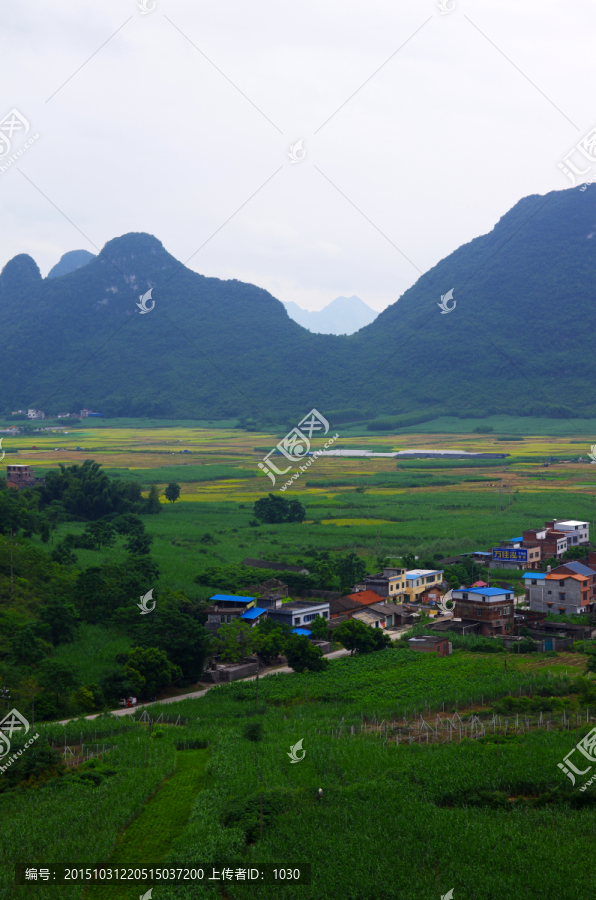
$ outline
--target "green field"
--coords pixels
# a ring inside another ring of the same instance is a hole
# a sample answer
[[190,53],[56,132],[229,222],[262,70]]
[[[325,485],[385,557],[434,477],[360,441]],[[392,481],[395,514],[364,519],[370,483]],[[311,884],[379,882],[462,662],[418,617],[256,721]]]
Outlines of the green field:
[[[443,660],[399,648],[334,660],[321,674],[279,674],[260,679],[258,703],[254,681],[213,688],[201,699],[180,699],[151,713],[185,717],[184,724],[146,725],[127,717],[74,721],[66,726],[36,723],[36,731],[78,754],[88,749],[99,757],[44,785],[1,793],[0,900],[29,892],[43,898],[80,898],[82,886],[12,888],[11,865],[18,859],[33,865],[69,862],[78,865],[254,866],[266,861],[282,866],[312,865],[311,886],[259,885],[258,897],[366,900],[439,898],[453,888],[455,900],[589,897],[596,886],[590,858],[596,819],[594,791],[575,793],[557,765],[592,725],[596,710],[581,702],[572,678],[585,672],[586,656],[575,652],[557,658],[463,651],[456,640],[454,655]],[[162,492],[160,513],[141,516],[160,575],[153,585],[158,602],[175,592],[195,610],[218,589],[206,577],[229,577],[246,556],[314,567],[321,550],[335,556],[355,552],[373,572],[386,560],[410,554],[429,561],[492,546],[554,516],[594,520],[594,470],[576,460],[588,451],[576,435],[548,437],[537,427],[521,441],[500,441],[501,428],[491,435],[459,434],[432,434],[431,423],[416,427],[416,434],[343,431],[339,446],[382,450],[445,447],[509,453],[505,459],[462,461],[319,459],[289,495],[304,504],[307,519],[301,524],[255,525],[253,503],[272,488],[256,464],[282,436],[206,427],[209,423],[143,423],[104,423],[82,428],[72,435],[35,433],[8,440],[8,462],[30,463],[38,473],[93,457],[117,480],[139,480],[146,495],[152,483]],[[422,745],[397,742],[396,724],[426,716],[478,713],[488,719],[502,703],[521,703],[525,695],[538,699],[554,718],[552,731],[539,730],[534,712],[531,730],[511,736],[501,721],[501,745],[491,738]],[[134,644],[133,631],[100,622],[80,624],[75,638],[54,648],[53,662],[72,668],[77,685],[96,684]],[[130,560],[124,534],[103,550],[75,549],[68,577],[76,587],[79,571],[101,571]],[[153,900],[256,896],[252,885],[154,886]],[[67,534],[82,534],[86,521],[59,521],[49,540],[17,538],[13,553],[18,567],[34,552],[51,552]],[[13,613],[19,625],[35,616],[38,607],[24,568]],[[85,898],[139,897],[149,886],[94,887]],[[2,614],[13,602],[8,579],[8,537],[2,536]],[[14,695],[22,704],[37,688],[26,672]],[[181,484],[181,499],[167,503],[162,490],[170,480]],[[301,739],[307,756],[291,765],[288,750]],[[262,724],[262,740],[249,740],[244,729],[254,722]],[[257,583],[272,573],[256,567],[243,573]],[[1,664],[4,684],[15,678],[9,657]],[[509,421],[501,421],[504,435],[523,434]],[[193,689],[190,681],[159,696]],[[499,571],[497,578],[516,579],[520,573]]]
[[[0,797],[0,811],[4,818],[2,861],[21,857],[33,866],[75,859],[78,866],[120,865],[186,867],[256,866],[264,861],[283,867],[312,865],[311,886],[260,886],[258,897],[318,900],[340,896],[356,900],[436,898],[453,888],[456,898],[589,898],[596,886],[591,857],[596,814],[596,795],[571,790],[557,765],[589,728],[565,729],[561,723],[552,730],[525,733],[496,742],[495,737],[418,746],[394,740],[394,725],[423,713],[431,723],[436,710],[466,695],[468,688],[484,692],[485,713],[498,695],[569,690],[569,679],[529,674],[496,660],[458,652],[446,660],[391,649],[368,657],[334,661],[325,674],[309,677],[309,700],[304,702],[304,676],[292,675],[262,678],[257,705],[254,683],[214,688],[202,699],[181,701],[167,707],[168,716],[186,716],[184,725],[149,726],[111,718],[62,726],[41,726],[38,731],[54,740],[103,747],[97,783],[63,780],[20,796]],[[225,895],[213,884],[200,887],[154,887],[154,898],[218,898]],[[79,898],[82,888],[38,885],[32,891],[41,898]],[[138,896],[142,890],[95,888],[88,897]],[[225,897],[236,900],[255,895],[251,886],[226,885]],[[302,763],[291,764],[287,752],[300,739],[306,752]],[[257,722],[262,726],[262,739],[255,742],[245,736],[246,725]],[[184,751],[184,743],[198,739],[209,744],[208,751]],[[2,869],[3,897],[11,896],[9,866]],[[500,856],[499,866],[487,865],[480,847]],[[382,718],[392,727],[367,730]],[[165,707],[149,709],[155,718]]]

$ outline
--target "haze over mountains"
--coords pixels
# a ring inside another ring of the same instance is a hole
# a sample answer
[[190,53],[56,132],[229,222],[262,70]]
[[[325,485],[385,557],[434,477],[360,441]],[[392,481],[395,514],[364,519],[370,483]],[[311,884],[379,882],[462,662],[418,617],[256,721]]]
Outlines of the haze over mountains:
[[[338,422],[347,408],[363,418],[404,413],[562,415],[596,415],[596,357],[590,346],[596,323],[596,184],[583,191],[578,188],[522,198],[490,231],[459,248],[432,268],[374,321],[351,336],[312,334],[292,320],[281,302],[261,288],[235,280],[210,279],[182,266],[152,234],[132,233],[110,240],[98,256],[68,274],[42,279],[35,260],[23,253],[9,261],[0,275],[0,302],[4,318],[0,340],[4,377],[0,383],[0,409],[41,408],[48,414],[87,407],[112,415],[211,418],[248,415],[263,421],[286,422],[314,407]],[[137,302],[150,287],[155,308],[141,315]],[[443,315],[437,303],[451,289],[457,307]]]
[[304,310],[292,301],[282,301],[290,317],[311,332],[341,335],[350,335],[372,322],[379,314],[354,294],[350,298],[340,296],[319,311],[312,311]]

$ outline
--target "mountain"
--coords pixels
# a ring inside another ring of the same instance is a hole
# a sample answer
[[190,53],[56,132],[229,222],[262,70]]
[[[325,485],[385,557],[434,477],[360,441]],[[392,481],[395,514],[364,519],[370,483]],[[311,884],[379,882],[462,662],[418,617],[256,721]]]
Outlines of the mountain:
[[73,250],[64,254],[59,261],[48,273],[47,278],[57,277],[68,274],[88,263],[91,259],[95,258],[93,254],[86,250]]
[[354,294],[349,298],[340,296],[319,311],[310,311],[304,310],[291,301],[283,301],[284,305],[290,317],[299,324],[313,333],[318,333],[342,335],[350,335],[372,322],[379,314]]
[[[0,275],[1,352],[0,411],[34,406],[50,413],[88,407],[112,415],[208,418],[243,416],[264,423],[296,422],[315,406],[334,423],[345,421],[348,409],[352,418],[410,414],[486,415],[501,414],[596,416],[596,356],[590,348],[596,329],[596,185],[522,198],[489,232],[465,244],[430,269],[374,321],[351,336],[312,334],[292,320],[281,302],[261,288],[235,280],[223,281],[193,272],[168,253],[156,237],[138,232],[110,240],[99,255],[71,273],[43,280],[35,261],[23,253],[8,262]],[[445,315],[437,304],[450,290],[457,307]],[[151,287],[150,312],[143,314],[136,304]]]

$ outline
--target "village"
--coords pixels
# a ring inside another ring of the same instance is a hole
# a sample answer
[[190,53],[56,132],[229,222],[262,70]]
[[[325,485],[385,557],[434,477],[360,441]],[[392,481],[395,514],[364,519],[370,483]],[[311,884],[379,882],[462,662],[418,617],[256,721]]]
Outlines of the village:
[[[207,610],[207,629],[215,636],[223,625],[239,620],[252,627],[268,619],[309,640],[326,656],[333,650],[335,632],[350,620],[372,629],[383,629],[393,642],[412,632],[406,643],[412,651],[448,656],[453,652],[449,634],[468,635],[475,634],[501,642],[504,648],[528,649],[528,640],[536,651],[559,651],[571,648],[575,641],[592,639],[596,634],[596,552],[590,549],[589,522],[552,519],[541,528],[529,529],[520,536],[504,540],[490,551],[476,551],[441,560],[438,569],[387,566],[354,585],[350,594],[312,589],[307,596],[292,599],[282,578],[271,578],[247,588],[248,595],[215,593]],[[258,656],[246,657],[241,663],[225,664],[214,655],[204,676],[207,681],[231,681],[256,675],[260,669]],[[445,568],[468,559],[485,568],[487,581],[479,579],[468,585],[446,581]],[[243,564],[263,569],[296,572],[310,574],[306,567],[246,558]],[[500,581],[489,583],[492,570],[522,571],[518,586]],[[581,625],[570,617],[585,616]],[[318,624],[315,635],[312,630],[315,619]]]

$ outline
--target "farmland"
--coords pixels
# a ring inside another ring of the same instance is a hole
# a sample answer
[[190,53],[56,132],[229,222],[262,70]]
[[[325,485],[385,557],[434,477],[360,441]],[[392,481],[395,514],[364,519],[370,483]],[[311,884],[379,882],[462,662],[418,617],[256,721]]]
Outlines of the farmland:
[[[120,865],[206,866],[275,864],[312,866],[311,886],[259,887],[259,897],[321,899],[342,896],[353,900],[435,898],[453,888],[456,898],[572,898],[591,895],[595,885],[590,853],[596,819],[593,795],[570,791],[557,765],[588,727],[519,734],[496,745],[495,738],[419,746],[394,742],[388,732],[362,730],[362,723],[403,714],[420,716],[462,698],[469,686],[492,693],[536,691],[550,679],[554,691],[568,691],[571,682],[545,675],[542,683],[510,665],[505,676],[502,661],[457,653],[449,660],[415,656],[405,651],[387,650],[367,658],[334,661],[326,673],[309,677],[308,701],[304,697],[304,676],[290,675],[262,679],[257,703],[254,683],[215,688],[202,699],[181,701],[167,707],[170,722],[180,713],[180,725],[149,725],[109,718],[39,727],[40,735],[71,745],[86,743],[101,750],[98,782],[65,782],[0,800],[5,826],[2,845],[3,861],[18,857],[36,865],[75,860],[79,866]],[[154,898],[222,897],[218,885],[154,887]],[[81,887],[37,885],[32,891],[41,898],[81,896]],[[139,897],[137,885],[119,889],[95,887],[87,895],[94,898]],[[486,866],[482,853],[469,853],[470,843],[501,855],[499,866]],[[299,765],[290,764],[287,750],[301,738],[307,754]],[[176,769],[183,781],[194,770],[197,779],[181,794],[168,778]],[[252,896],[250,886],[226,885],[224,894],[231,900]],[[246,738],[247,723],[261,724],[261,740]],[[209,742],[206,751],[184,750],[185,742]],[[4,874],[4,897],[11,879]],[[179,807],[184,795],[189,815]],[[486,712],[493,701],[484,695]]]
[[[204,696],[149,708],[154,721],[165,710],[178,724],[148,724],[128,716],[34,725],[41,737],[61,746],[58,758],[92,757],[66,774],[32,788],[1,793],[0,900],[29,892],[43,898],[80,898],[81,885],[12,887],[11,863],[98,865],[256,865],[260,862],[312,865],[312,885],[259,886],[258,897],[366,900],[438,898],[453,888],[455,900],[499,897],[577,899],[595,892],[591,853],[596,817],[592,787],[579,798],[558,766],[596,717],[574,679],[584,673],[586,656],[570,652],[558,657],[471,652],[457,648],[451,657],[437,658],[399,648],[334,660],[322,673],[273,675],[254,681],[213,688]],[[214,592],[206,575],[226,571],[233,581],[245,556],[312,566],[318,553],[345,554],[354,551],[375,572],[379,557],[416,556],[435,559],[492,545],[554,516],[592,519],[596,478],[584,458],[591,443],[579,444],[579,434],[527,435],[502,420],[506,434],[433,433],[368,434],[344,428],[337,446],[374,449],[443,448],[510,453],[505,459],[468,461],[319,458],[289,493],[305,505],[305,522],[271,525],[254,522],[253,503],[273,487],[256,465],[283,435],[184,423],[85,427],[71,434],[41,432],[4,440],[8,463],[31,464],[38,475],[58,466],[95,458],[114,479],[140,481],[145,497],[153,484],[161,491],[161,512],[141,515],[159,575],[154,585],[156,598],[178,591],[183,603],[201,604]],[[504,704],[522,700],[540,697],[553,720],[541,730],[535,711],[529,729],[504,727],[479,737],[464,729],[461,741],[408,742],[413,721],[476,713],[484,723]],[[99,682],[114,660],[135,646],[126,627],[89,621],[81,623],[74,640],[58,644],[52,659],[73,669],[79,685]],[[249,885],[213,884],[193,887],[158,885],[153,900],[202,897],[241,900],[256,893]],[[127,563],[126,537],[118,534],[111,547],[77,548],[70,572]],[[29,544],[39,551],[52,551],[67,534],[82,535],[85,521],[58,521],[46,545],[38,533],[14,546],[16,562]],[[85,898],[139,897],[141,885],[90,888]],[[171,480],[181,485],[180,500],[169,504],[162,491]],[[301,739],[307,754],[299,764],[291,764],[287,752]],[[249,739],[246,726],[260,724],[260,740]],[[22,615],[35,607],[24,594]],[[255,568],[255,583],[269,574]],[[168,694],[193,689],[190,683]]]

